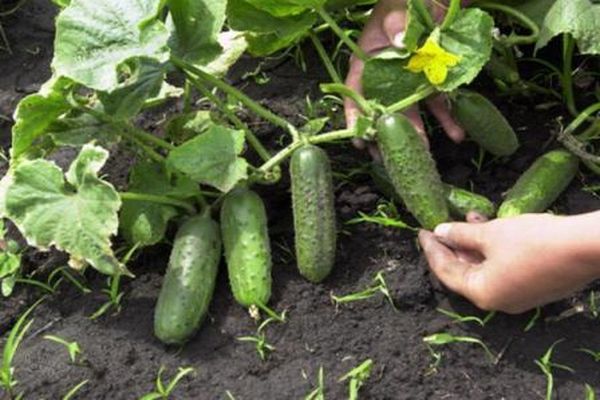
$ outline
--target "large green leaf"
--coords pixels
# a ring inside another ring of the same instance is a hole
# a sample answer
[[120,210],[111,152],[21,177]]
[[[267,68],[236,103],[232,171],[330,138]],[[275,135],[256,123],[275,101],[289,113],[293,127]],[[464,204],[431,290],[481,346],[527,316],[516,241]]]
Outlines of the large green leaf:
[[229,70],[238,60],[241,57],[248,47],[248,43],[245,36],[242,32],[230,31],[220,33],[218,41],[223,50],[220,55],[209,63],[199,66],[204,71],[214,76],[221,77],[225,76]]
[[242,152],[244,145],[244,132],[235,130],[218,125],[213,125],[204,133],[184,143],[169,153],[168,161],[169,165],[198,182],[212,186],[224,192],[228,192],[241,180],[247,178],[247,171],[248,165],[245,159],[237,156]]
[[169,33],[163,23],[156,18],[163,4],[161,0],[74,0],[58,16],[56,24],[55,52],[52,67],[57,75],[68,77],[91,88],[109,92],[116,88],[119,83],[117,67],[124,62],[135,57],[145,57],[152,58],[160,62],[165,62],[169,55],[167,44]]
[[205,64],[216,58],[222,50],[218,42],[218,35],[221,31],[226,18],[226,1],[220,0],[167,0],[172,20],[175,27],[175,33],[171,39],[171,47],[176,55],[195,64]]
[[325,5],[326,0],[247,0],[250,4],[259,9],[267,12],[277,17],[282,17],[300,14],[308,10]]
[[506,5],[510,6],[516,9],[524,14],[537,24],[540,28],[543,24],[543,22],[548,12],[556,0],[529,0],[525,1],[521,0],[505,0]]
[[55,144],[61,146],[68,146],[81,147],[90,142],[95,141],[104,145],[110,145],[116,143],[120,140],[120,132],[116,131],[114,127],[107,123],[99,120],[93,116],[88,114],[76,113],[72,112],[52,122],[47,128],[47,133]]
[[415,51],[421,42],[421,39],[425,33],[428,33],[427,24],[424,16],[420,14],[414,4],[415,2],[421,0],[408,0],[407,7],[407,25],[404,38],[404,44],[406,49],[411,52]]
[[126,269],[115,257],[111,249],[110,237],[118,232],[118,211],[121,205],[120,197],[111,184],[100,179],[97,174],[108,158],[108,152],[100,147],[89,144],[84,146],[78,156],[73,162],[65,175],[55,163],[41,159],[21,162],[12,172],[4,201],[6,214],[17,226],[30,245],[43,249],[53,246],[70,254],[72,266],[81,266],[85,261],[104,274],[127,273]]
[[43,86],[39,93],[30,95],[21,100],[16,109],[14,116],[15,124],[12,130],[12,142],[11,155],[13,159],[17,159],[28,151],[37,139],[44,135],[47,129],[56,119],[70,110],[70,106],[65,97],[65,93],[71,85],[69,81],[65,79],[53,79]]
[[563,33],[568,33],[572,35],[577,42],[580,52],[584,54],[600,54],[600,4],[596,4],[589,0],[557,0],[547,14],[542,27],[536,46],[536,50],[545,47],[551,39],[556,36]]

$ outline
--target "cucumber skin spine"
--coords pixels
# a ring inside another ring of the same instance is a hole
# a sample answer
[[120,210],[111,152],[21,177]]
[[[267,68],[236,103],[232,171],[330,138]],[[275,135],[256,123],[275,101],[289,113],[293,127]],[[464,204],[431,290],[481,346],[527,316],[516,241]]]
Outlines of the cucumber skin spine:
[[484,149],[496,156],[508,156],[514,153],[520,145],[518,138],[509,123],[493,103],[483,96],[478,93],[462,89],[457,90],[452,106],[452,114],[457,121],[465,130],[471,139],[477,143]]
[[[444,184],[446,200],[447,205],[451,214],[459,218],[465,218],[468,211],[474,211],[491,219],[495,214],[495,206],[490,200],[483,196],[454,186],[449,184]],[[376,163],[372,163],[370,169],[370,174],[376,186],[385,197],[396,202],[401,202],[400,196],[396,193],[387,172],[381,164]]]
[[241,306],[248,307],[259,304],[266,305],[270,298],[272,280],[271,276],[272,262],[265,207],[262,200],[255,192],[241,188],[233,191],[226,196],[221,209],[221,228],[230,284],[234,297]]
[[310,281],[316,283],[320,282],[329,275],[335,263],[336,241],[336,221],[332,174],[329,159],[325,151],[316,146],[306,145],[295,151],[292,156],[290,166],[295,238],[295,247],[297,263],[301,275]]
[[449,221],[449,211],[445,201],[444,188],[434,161],[420,136],[411,123],[404,115],[398,114],[381,116],[377,122],[377,140],[383,157],[385,168],[389,175],[394,187],[408,209],[424,228],[431,230],[438,224]]
[[178,230],[155,310],[154,325],[154,332],[156,337],[166,344],[182,344],[192,336],[200,326],[208,310],[214,291],[221,253],[221,240],[218,224],[208,217],[204,216],[196,216],[187,220]]
[[504,218],[517,216],[522,214],[544,212],[560,195],[566,189],[577,173],[579,165],[578,157],[563,149],[548,152],[540,157],[528,168],[507,193],[504,201],[498,211],[498,218]]

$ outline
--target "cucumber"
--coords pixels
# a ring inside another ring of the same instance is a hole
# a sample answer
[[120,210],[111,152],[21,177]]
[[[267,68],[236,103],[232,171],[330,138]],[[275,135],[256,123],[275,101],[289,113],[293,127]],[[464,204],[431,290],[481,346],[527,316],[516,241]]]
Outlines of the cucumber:
[[488,73],[493,79],[497,79],[508,84],[515,84],[521,80],[518,70],[514,69],[504,61],[500,56],[492,55],[485,68]]
[[[495,213],[495,206],[490,200],[483,196],[448,184],[444,184],[446,203],[451,214],[457,218],[464,219],[469,211],[474,211],[489,218],[493,217]],[[395,191],[388,174],[383,165],[373,162],[370,167],[369,172],[375,185],[382,194],[387,198],[396,202],[401,202],[401,200]]]
[[537,159],[522,175],[507,193],[504,201],[498,209],[498,218],[505,218],[527,213],[535,213],[545,211],[567,187],[573,179],[578,171],[579,161],[578,157],[563,149],[559,149],[547,153]]
[[154,332],[156,337],[166,344],[181,344],[188,340],[198,329],[207,312],[214,290],[221,253],[221,242],[219,228],[216,222],[206,216],[196,216],[187,220],[178,230],[170,257],[169,264],[163,282],[155,310],[154,323]]
[[272,281],[271,274],[272,263],[265,207],[260,197],[254,192],[243,188],[235,190],[226,196],[221,209],[221,228],[230,284],[234,297],[238,303],[245,307],[262,304],[266,305],[270,298]]
[[377,122],[377,132],[376,136],[383,158],[385,167],[391,179],[393,186],[402,199],[406,207],[424,228],[431,230],[439,224],[449,220],[449,212],[445,199],[445,191],[434,161],[420,136],[407,118],[399,113],[381,116]]
[[332,270],[335,261],[336,241],[336,222],[332,174],[329,160],[325,151],[313,145],[306,145],[293,152],[290,166],[295,238],[295,247],[297,263],[301,275],[310,281],[317,283],[326,278]]
[[490,101],[478,93],[462,89],[457,91],[452,104],[452,112],[455,119],[465,130],[471,139],[477,143],[484,149],[496,156],[507,156],[513,154],[519,147],[519,141],[514,131],[502,114]]

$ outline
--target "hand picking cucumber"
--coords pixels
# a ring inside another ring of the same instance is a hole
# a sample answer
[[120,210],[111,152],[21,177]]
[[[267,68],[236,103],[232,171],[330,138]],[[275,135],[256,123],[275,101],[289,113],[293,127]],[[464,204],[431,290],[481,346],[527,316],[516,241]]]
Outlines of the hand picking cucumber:
[[266,212],[262,200],[255,192],[241,188],[235,190],[226,196],[221,209],[221,229],[231,289],[237,302],[245,307],[261,304],[266,306],[271,294],[271,271],[272,263],[268,233]]
[[513,154],[519,146],[519,141],[514,131],[502,114],[490,101],[478,93],[462,89],[457,91],[452,104],[452,112],[454,117],[457,121],[465,130],[471,139],[477,143],[484,149],[496,156],[507,156]]
[[[495,213],[495,206],[490,200],[483,196],[448,184],[444,184],[444,188],[447,205],[451,214],[458,218],[465,218],[468,212],[474,211],[489,218],[493,217]],[[375,185],[382,194],[387,198],[396,202],[401,202],[401,198],[397,195],[385,168],[381,164],[373,162],[369,171]]]
[[296,259],[300,273],[308,280],[314,282],[319,282],[326,278],[331,271],[335,261],[336,241],[336,223],[332,174],[329,160],[325,151],[318,147],[311,145],[307,145],[296,150],[292,156],[290,167],[294,222]]
[[177,232],[166,273],[155,310],[154,325],[154,330],[156,337],[166,344],[181,344],[188,340],[198,329],[207,312],[214,290],[221,253],[221,241],[218,224],[207,216],[196,216],[187,220]]
[[499,208],[498,213],[499,218],[509,217],[527,213],[543,212],[550,206],[567,187],[573,179],[578,171],[579,161],[578,157],[563,149],[559,149],[547,153],[537,159],[522,175],[508,192],[504,201]]
[[381,116],[377,123],[377,139],[383,158],[385,167],[391,179],[392,184],[408,209],[424,228],[432,229],[439,224],[448,221],[449,213],[445,198],[444,188],[434,162],[422,139],[408,119],[400,114],[393,114]]

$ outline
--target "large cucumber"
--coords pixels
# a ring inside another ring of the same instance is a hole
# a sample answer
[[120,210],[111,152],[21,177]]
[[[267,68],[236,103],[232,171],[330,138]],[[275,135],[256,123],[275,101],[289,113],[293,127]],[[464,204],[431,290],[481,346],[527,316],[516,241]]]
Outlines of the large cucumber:
[[319,282],[329,275],[335,262],[336,240],[336,224],[332,174],[329,160],[325,151],[313,145],[305,145],[293,153],[290,167],[294,222],[296,259],[300,273],[307,279],[313,282]]
[[377,123],[377,139],[383,158],[385,167],[390,177],[394,187],[408,209],[424,228],[431,229],[441,223],[449,220],[449,212],[445,201],[444,188],[434,162],[422,139],[408,119],[399,113],[381,116]]
[[181,344],[191,337],[199,327],[208,309],[214,290],[221,253],[221,242],[218,224],[207,216],[196,216],[187,220],[178,230],[170,257],[169,263],[155,310],[154,327],[155,335],[163,342],[169,344]]
[[260,197],[255,192],[241,188],[235,190],[226,196],[221,209],[221,223],[222,235],[231,289],[237,302],[246,307],[260,304],[265,305],[269,300],[271,293],[271,270],[272,264],[265,207]]
[[[495,206],[490,200],[483,196],[454,186],[449,184],[444,184],[445,195],[447,205],[451,214],[458,218],[465,218],[468,212],[474,211],[489,218],[493,217],[495,213]],[[384,196],[389,199],[397,202],[401,202],[401,198],[397,195],[389,176],[383,165],[373,162],[370,167],[369,172],[375,185]]]
[[453,115],[457,121],[465,130],[471,139],[477,143],[484,149],[496,156],[507,156],[513,154],[519,146],[519,141],[514,131],[502,114],[490,101],[478,93],[462,89],[457,91],[453,99],[452,110]]
[[499,218],[509,217],[527,213],[535,213],[545,211],[567,187],[573,179],[578,171],[579,161],[578,157],[563,149],[559,149],[547,153],[537,159],[522,175],[508,192],[504,201],[499,208],[498,213]]

